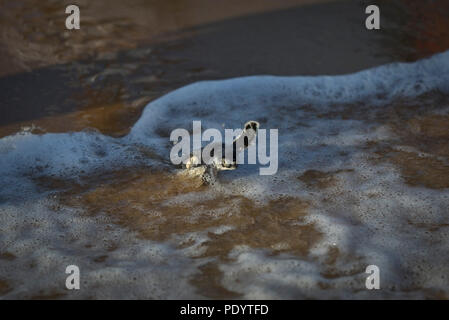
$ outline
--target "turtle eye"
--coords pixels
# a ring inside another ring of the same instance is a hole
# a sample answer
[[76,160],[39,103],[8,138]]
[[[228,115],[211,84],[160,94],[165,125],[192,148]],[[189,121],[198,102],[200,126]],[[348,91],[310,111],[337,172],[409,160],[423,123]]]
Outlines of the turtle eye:
[[251,129],[251,125],[249,124],[244,128],[247,130]]

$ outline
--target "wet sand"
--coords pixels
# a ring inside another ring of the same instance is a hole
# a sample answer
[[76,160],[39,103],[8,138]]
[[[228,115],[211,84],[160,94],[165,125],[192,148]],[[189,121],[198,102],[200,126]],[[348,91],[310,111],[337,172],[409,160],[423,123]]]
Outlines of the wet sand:
[[[0,25],[3,31],[0,42],[0,138],[21,130],[36,133],[94,130],[115,137],[125,136],[139,118],[145,104],[173,90],[197,81],[253,75],[334,75],[351,73],[396,61],[414,61],[449,49],[448,1],[381,1],[383,30],[370,32],[364,28],[364,6],[358,1],[298,1],[233,0],[216,8],[208,0],[149,2],[134,0],[125,3],[118,1],[81,1],[81,31],[64,30],[64,6],[58,1],[1,2]],[[307,116],[294,124],[300,134],[309,134],[308,121],[328,121],[323,130],[329,137],[347,134],[345,124],[331,128],[334,121],[360,121],[375,129],[391,131],[394,135],[344,147],[332,156],[343,163],[333,169],[304,167],[304,171],[287,174],[296,183],[280,182],[281,188],[299,190],[294,197],[265,198],[261,203],[241,193],[235,187],[232,175],[220,181],[227,193],[202,186],[199,181],[173,175],[170,170],[154,170],[138,166],[64,179],[52,176],[30,177],[41,193],[50,192],[52,213],[72,208],[83,211],[77,217],[87,226],[81,235],[69,233],[63,236],[67,246],[87,269],[108,270],[117,261],[145,265],[151,258],[141,261],[131,248],[138,241],[168,244],[190,259],[179,264],[194,269],[176,271],[194,287],[197,296],[179,292],[180,297],[237,298],[248,297],[246,279],[276,275],[277,261],[312,261],[320,266],[318,288],[342,297],[338,281],[347,277],[362,278],[365,264],[362,257],[329,244],[318,259],[309,255],[323,238],[323,230],[308,218],[315,209],[346,219],[351,226],[363,225],[362,210],[364,204],[371,211],[370,200],[388,203],[388,189],[381,184],[370,186],[370,171],[394,165],[406,188],[417,188],[443,193],[449,187],[447,114],[443,114],[449,99],[437,91],[410,100],[394,101],[378,111],[363,103],[335,106],[333,110],[324,112],[314,106],[300,104],[291,112],[304,111]],[[448,223],[426,217],[428,207],[403,207],[412,213],[400,234],[414,233],[430,246],[438,242]],[[66,291],[54,285],[36,286],[26,294],[16,293],[17,288],[29,286],[0,273],[0,295],[11,293],[18,298],[74,298]],[[236,247],[247,247],[267,254],[266,270],[253,273],[234,257]],[[392,295],[417,292],[428,298],[448,298],[444,291],[420,286],[411,275],[398,292],[391,288]],[[31,258],[32,264],[19,264],[24,257],[2,249],[0,261],[12,271],[15,263],[24,274],[34,274],[41,257]],[[34,221],[27,210],[23,224],[14,227],[27,233],[36,225],[45,228],[47,221]],[[103,280],[91,276],[89,298],[102,297]],[[367,165],[345,167],[346,160],[359,152],[367,156]],[[118,288],[125,281],[122,298],[127,296],[136,280],[133,276],[116,280]],[[323,150],[324,156],[317,152],[317,163],[327,163],[326,152],[333,147],[323,143],[307,151]],[[316,297],[293,287],[287,297],[299,298]],[[167,292],[160,293],[160,298],[175,297],[178,289],[167,282]],[[367,189],[360,194],[348,181],[354,181]],[[116,231],[117,226],[126,234],[103,233],[102,228]],[[62,230],[70,229],[68,222],[57,220]],[[159,268],[168,270],[171,262],[164,260]],[[399,217],[405,212],[395,199]],[[278,278],[269,287],[282,286]],[[176,254],[170,253],[169,258],[177,262]],[[155,289],[150,298],[159,298]],[[382,231],[389,227],[374,225]],[[38,201],[27,199],[34,206]],[[356,286],[355,294],[363,289]],[[404,270],[415,270],[407,265]]]
[[[447,21],[438,6],[425,6],[416,2],[389,1],[383,3],[382,31],[369,31],[364,28],[364,6],[355,1],[246,1],[215,7],[207,1],[196,1],[187,5],[177,1],[144,2],[135,0],[125,6],[119,2],[106,5],[100,1],[80,3],[82,27],[79,31],[69,31],[64,28],[65,15],[59,2],[3,2],[0,19],[3,32],[0,42],[0,136],[12,134],[24,127],[30,129],[37,127],[36,132],[56,132],[77,131],[87,128],[95,128],[104,133],[116,136],[126,134],[147,102],[184,85],[197,81],[260,74],[283,75],[301,75],[344,74],[399,60],[412,61],[448,48],[447,38]],[[418,21],[414,9],[424,13],[424,18]]]

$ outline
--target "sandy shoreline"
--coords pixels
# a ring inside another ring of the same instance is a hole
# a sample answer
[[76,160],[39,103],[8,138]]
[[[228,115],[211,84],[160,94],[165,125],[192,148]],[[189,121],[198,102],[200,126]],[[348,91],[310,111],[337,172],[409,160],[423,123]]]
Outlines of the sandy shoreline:
[[[64,18],[58,1],[30,1],[3,3],[0,12],[0,62],[5,66],[0,77],[0,249],[0,297],[6,299],[191,299],[218,298],[271,299],[449,299],[448,272],[449,145],[449,82],[448,1],[381,1],[383,30],[375,32],[364,29],[364,7],[359,1],[247,0],[229,0],[230,6],[213,7],[209,0],[180,1],[80,2],[85,19],[82,31],[71,33],[59,30]],[[258,121],[262,128],[279,130],[277,174],[259,175],[260,163],[220,173],[216,184],[204,186],[200,178],[182,171],[168,161],[170,133],[176,128],[190,129],[193,120],[201,120],[204,128],[239,128],[249,119]],[[82,269],[82,290],[69,292],[65,286],[65,266],[75,264]],[[381,270],[381,290],[365,290],[366,266],[376,264]]]
[[[147,102],[184,85],[201,80],[229,78],[248,75],[299,75],[346,74],[398,60],[413,60],[412,56],[421,57],[444,49],[445,43],[427,50],[404,40],[394,32],[398,27],[395,19],[399,19],[396,11],[400,1],[388,6],[382,20],[387,29],[377,32],[364,29],[364,6],[354,1],[285,1],[248,1],[241,5],[232,4],[212,10],[207,1],[197,1],[188,7],[172,2],[158,2],[149,6],[137,1],[132,2],[125,10],[118,5],[115,10],[101,10],[101,3],[97,2],[95,6],[81,3],[85,21],[81,31],[69,33],[57,27],[64,19],[56,4],[44,3],[33,8],[34,2],[4,8],[18,12],[34,12],[35,18],[22,17],[22,24],[14,25],[5,14],[0,21],[6,28],[0,46],[3,75],[0,79],[0,136],[10,135],[24,127],[38,126],[42,132],[78,131],[91,126],[107,134],[124,135],[138,118],[142,109]],[[41,24],[43,17],[51,22],[47,27]],[[435,33],[432,37],[436,40],[445,34]],[[156,18],[144,20],[145,13]],[[408,16],[406,11],[399,11],[403,18]],[[398,30],[409,31],[403,24]],[[404,50],[392,46],[393,42]]]

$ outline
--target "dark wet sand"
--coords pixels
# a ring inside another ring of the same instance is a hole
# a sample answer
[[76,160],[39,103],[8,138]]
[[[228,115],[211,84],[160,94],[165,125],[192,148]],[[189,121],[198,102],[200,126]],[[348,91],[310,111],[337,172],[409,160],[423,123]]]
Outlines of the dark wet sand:
[[36,126],[36,132],[53,132],[76,131],[91,127],[112,135],[126,135],[147,102],[186,84],[202,80],[262,74],[285,75],[310,75],[350,73],[398,60],[411,61],[449,48],[448,23],[441,9],[448,6],[448,1],[438,1],[439,7],[428,1],[381,1],[383,30],[370,32],[364,28],[365,6],[358,1],[316,1],[294,0],[271,1],[265,0],[231,1],[218,7],[205,0],[188,1],[160,1],[148,2],[133,0],[125,4],[119,1],[80,1],[81,17],[81,31],[67,31],[64,26],[65,6],[59,1],[22,1],[1,3],[0,25],[3,31],[0,40],[0,136],[10,135],[24,127]]
[[[27,126],[35,132],[65,132],[93,128],[114,136],[124,135],[139,117],[146,103],[168,92],[195,81],[261,74],[288,75],[313,75],[350,73],[395,61],[412,61],[449,49],[449,1],[379,0],[382,12],[382,31],[367,31],[364,27],[364,5],[359,1],[249,0],[227,0],[227,5],[213,6],[209,0],[172,1],[79,1],[82,14],[82,30],[69,32],[64,29],[64,8],[68,1],[0,1],[0,104],[0,137],[14,133]],[[240,195],[215,197],[213,201],[192,202],[187,206],[163,205],[168,199],[201,189],[188,179],[183,180],[163,172],[152,172],[147,169],[134,168],[85,178],[84,184],[50,178],[37,180],[39,187],[59,192],[59,202],[70,207],[83,207],[87,216],[94,217],[105,214],[114,223],[136,233],[143,239],[163,242],[189,232],[200,233],[229,223],[236,229],[218,234],[209,234],[206,251],[193,259],[213,259],[198,268],[200,272],[189,280],[203,296],[211,298],[239,298],[240,294],[223,287],[221,266],[229,261],[229,254],[236,245],[245,245],[257,249],[269,249],[272,254],[290,253],[303,258],[323,234],[312,224],[289,224],[303,219],[313,204],[299,198],[285,198],[272,201],[262,206]],[[448,163],[392,148],[402,144],[445,159],[449,156],[447,117],[430,113],[447,104],[447,97],[432,93],[430,98],[421,97],[415,101],[399,101],[379,111],[345,105],[329,114],[315,114],[326,119],[353,119],[386,125],[397,134],[396,141],[378,143],[369,140],[363,147],[372,151],[373,163],[387,161],[397,166],[406,184],[438,190],[449,187]],[[354,168],[334,171],[307,170],[296,178],[311,192],[329,192],[340,180],[337,174],[354,172]],[[347,270],[339,270],[334,264],[339,259],[346,259],[336,248],[329,250],[322,274],[327,280],[348,276]],[[102,264],[120,243],[98,244],[101,253],[94,261]],[[63,298],[67,291],[34,292],[32,298]],[[15,289],[13,281],[0,279],[0,296]],[[448,225],[424,223],[417,219],[416,228],[428,228],[430,233]],[[233,205],[237,208],[231,217],[210,214]],[[357,260],[349,275],[363,274],[363,267]],[[448,299],[444,292],[429,292],[426,297]],[[0,258],[10,262],[18,258],[14,254],[2,252]],[[329,204],[337,203],[330,192]],[[193,244],[185,242],[178,245],[188,247]],[[154,210],[160,215],[145,215]],[[89,251],[85,259],[92,259]]]

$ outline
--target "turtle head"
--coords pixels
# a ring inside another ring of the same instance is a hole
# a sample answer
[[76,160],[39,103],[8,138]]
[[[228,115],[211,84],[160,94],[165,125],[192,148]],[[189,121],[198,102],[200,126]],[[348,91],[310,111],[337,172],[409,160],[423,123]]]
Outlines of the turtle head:
[[257,132],[257,131],[259,127],[259,123],[256,121],[249,121],[245,123],[244,127],[244,131],[247,131],[251,129],[255,131],[253,132]]

